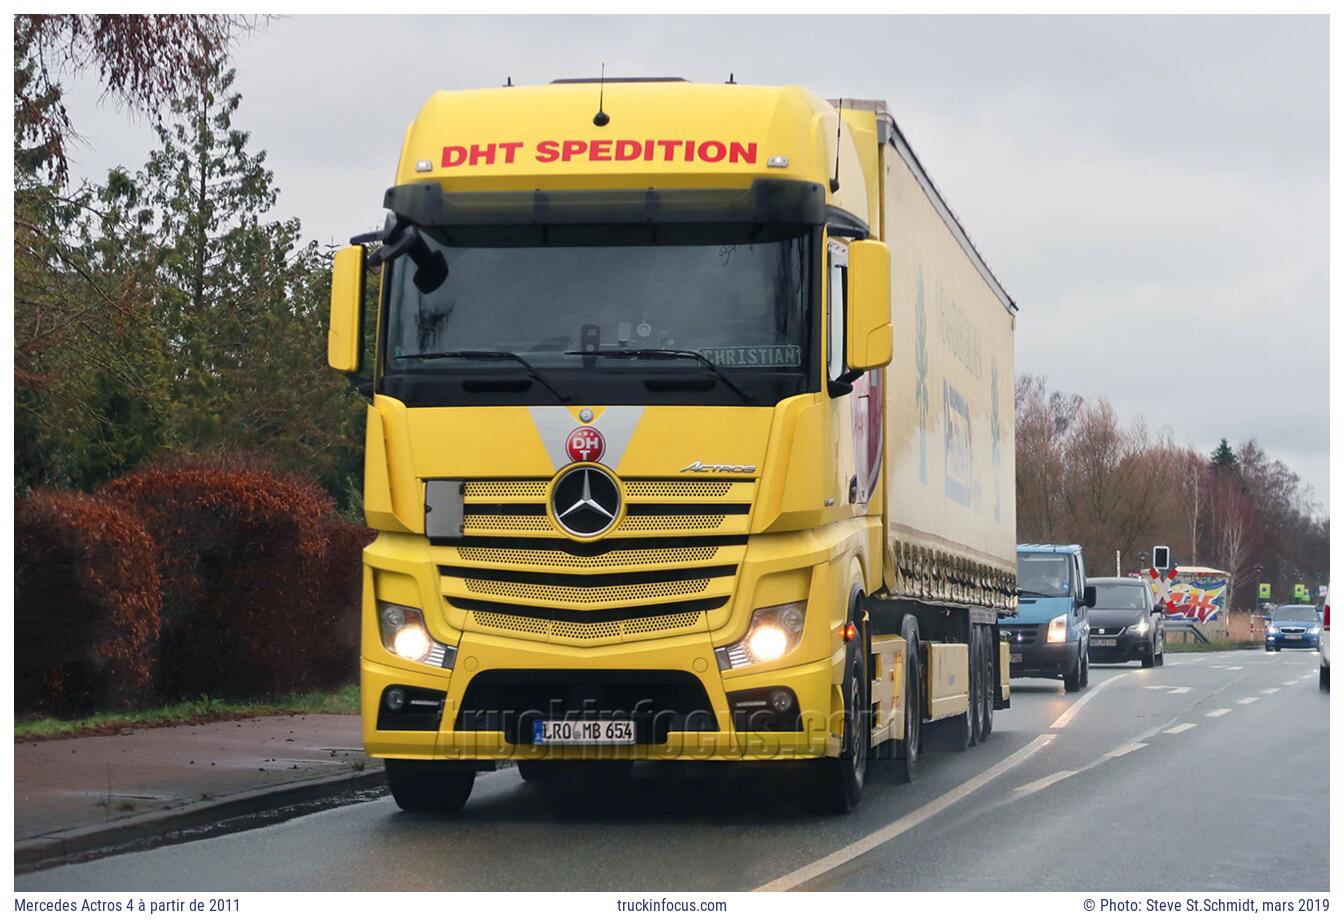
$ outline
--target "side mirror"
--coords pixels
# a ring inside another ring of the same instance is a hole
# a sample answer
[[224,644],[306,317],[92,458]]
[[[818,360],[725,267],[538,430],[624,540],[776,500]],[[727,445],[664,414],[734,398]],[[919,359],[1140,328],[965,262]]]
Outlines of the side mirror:
[[333,260],[330,317],[328,340],[328,364],[335,370],[347,373],[357,373],[360,368],[362,352],[362,311],[365,281],[365,250],[363,246],[356,245],[341,248]]
[[847,363],[850,369],[864,371],[884,367],[892,361],[893,335],[891,316],[890,252],[887,243],[874,240],[861,240],[850,243],[848,254],[847,329]]
[[1094,607],[1096,603],[1097,591],[1096,586],[1088,586],[1084,588],[1083,599],[1083,605],[1089,608]]
[[1155,613],[1165,613],[1165,607],[1160,603],[1153,605],[1152,612]]

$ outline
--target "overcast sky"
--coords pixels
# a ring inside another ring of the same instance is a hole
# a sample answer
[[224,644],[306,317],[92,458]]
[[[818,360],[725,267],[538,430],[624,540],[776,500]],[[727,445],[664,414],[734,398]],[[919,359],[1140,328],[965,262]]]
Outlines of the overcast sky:
[[[334,242],[381,223],[381,194],[391,181],[405,126],[432,91],[593,75],[604,61],[609,75],[682,75],[692,80],[803,84],[824,96],[883,98],[969,234],[1021,308],[1017,339],[1018,372],[1046,375],[1052,388],[1109,398],[1126,420],[1139,416],[1202,451],[1254,437],[1301,474],[1324,509],[1328,497],[1328,27],[1326,17],[1149,17],[630,18],[513,16],[509,17],[296,17],[277,20],[239,45],[234,60],[243,101],[235,120],[268,155],[281,194],[277,216],[299,216],[308,235]],[[77,152],[78,172],[95,178],[114,165],[140,166],[151,145],[152,131],[98,100],[92,83],[71,86],[71,115],[89,145]]]

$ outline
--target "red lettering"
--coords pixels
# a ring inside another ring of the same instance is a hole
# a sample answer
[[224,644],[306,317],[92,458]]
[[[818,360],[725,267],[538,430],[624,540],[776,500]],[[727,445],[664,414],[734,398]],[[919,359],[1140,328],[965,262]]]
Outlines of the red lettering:
[[663,159],[670,162],[674,157],[675,151],[680,142],[673,140],[661,140],[654,142],[665,151]]
[[646,161],[652,161],[654,149],[654,140],[645,140],[643,159]]
[[744,162],[748,164],[756,164],[757,146],[754,142],[744,145],[738,142],[731,142],[729,149],[729,162],[732,163]]
[[545,140],[537,144],[536,158],[537,162],[544,163],[550,163],[555,161],[559,155],[559,146],[557,141],[551,140]]
[[454,167],[461,165],[466,160],[467,152],[466,148],[461,146],[447,146],[443,148],[441,163],[443,168]]
[[685,156],[684,158],[686,162],[692,162],[694,159],[695,146],[693,140],[688,140],[684,142],[685,146]]
[[608,140],[596,140],[591,143],[589,150],[589,161],[607,161],[611,159],[611,153],[612,141]]
[[568,162],[575,156],[584,153],[587,149],[587,142],[579,140],[569,140],[563,142],[561,160]]
[[707,141],[700,144],[698,150],[698,156],[700,160],[707,162],[713,163],[721,161],[727,154],[727,149],[723,143],[716,141]]
[[473,143],[470,153],[470,165],[476,165],[482,161],[487,165],[493,165],[495,156],[496,146],[493,142],[482,147]]
[[633,140],[618,140],[615,144],[615,151],[614,158],[618,161],[624,161],[639,159],[642,150],[642,146],[640,142]]
[[504,152],[505,157],[504,162],[507,164],[513,164],[515,161],[515,153],[523,146],[522,142],[501,142],[499,146]]

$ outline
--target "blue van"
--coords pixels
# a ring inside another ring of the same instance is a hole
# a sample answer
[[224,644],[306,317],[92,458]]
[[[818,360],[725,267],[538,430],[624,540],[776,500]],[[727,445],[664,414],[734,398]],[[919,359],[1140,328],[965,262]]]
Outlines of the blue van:
[[1022,544],[1017,547],[1019,612],[1016,618],[1005,625],[1010,647],[1010,673],[1012,677],[1039,677],[1063,679],[1066,691],[1077,692],[1088,685],[1088,609],[1095,604],[1096,589],[1087,585],[1082,549],[1080,545]]

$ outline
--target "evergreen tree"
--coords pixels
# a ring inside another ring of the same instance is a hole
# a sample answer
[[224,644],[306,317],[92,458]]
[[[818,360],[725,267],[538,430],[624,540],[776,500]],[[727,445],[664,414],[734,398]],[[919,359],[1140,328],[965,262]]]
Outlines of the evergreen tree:
[[1230,446],[1226,438],[1223,438],[1211,457],[1211,467],[1215,470],[1235,469],[1237,462],[1236,454]]

